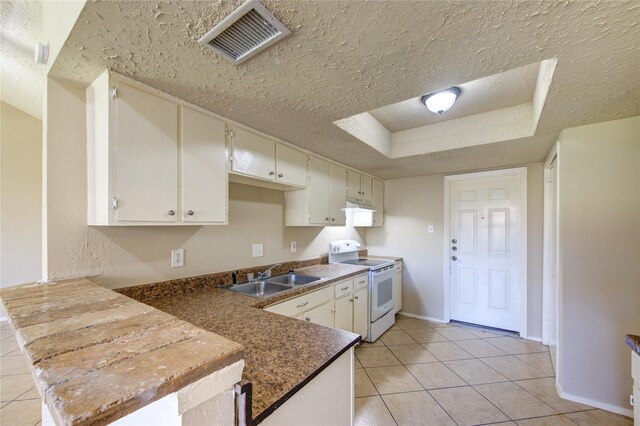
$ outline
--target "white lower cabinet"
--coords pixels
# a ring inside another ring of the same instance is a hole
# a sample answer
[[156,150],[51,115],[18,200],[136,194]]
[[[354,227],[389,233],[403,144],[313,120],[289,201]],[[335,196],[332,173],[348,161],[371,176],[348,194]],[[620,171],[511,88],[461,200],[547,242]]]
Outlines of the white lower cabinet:
[[343,280],[325,288],[266,307],[267,311],[299,319],[317,324],[360,334],[363,339],[367,337],[369,317],[368,284],[368,276],[367,274]]
[[360,335],[364,340],[368,334],[369,317],[368,290],[367,286],[355,292],[353,296],[353,332]]
[[353,332],[353,299],[351,295],[347,295],[335,301],[335,328],[347,331]]
[[402,306],[402,292],[403,270],[403,266],[401,261],[395,263],[395,274],[393,287],[394,299],[395,303],[394,304],[394,312],[397,313],[401,310]]
[[333,309],[333,305],[332,301],[327,301],[327,302],[302,314],[303,320],[328,327],[334,327]]

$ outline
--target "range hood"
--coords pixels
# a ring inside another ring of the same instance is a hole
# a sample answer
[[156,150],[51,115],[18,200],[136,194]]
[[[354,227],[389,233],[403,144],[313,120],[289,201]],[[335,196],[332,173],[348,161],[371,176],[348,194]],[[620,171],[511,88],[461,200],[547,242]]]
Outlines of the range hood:
[[369,203],[362,200],[355,199],[351,198],[347,198],[346,203],[346,207],[341,210],[348,212],[374,212],[375,210],[369,201]]

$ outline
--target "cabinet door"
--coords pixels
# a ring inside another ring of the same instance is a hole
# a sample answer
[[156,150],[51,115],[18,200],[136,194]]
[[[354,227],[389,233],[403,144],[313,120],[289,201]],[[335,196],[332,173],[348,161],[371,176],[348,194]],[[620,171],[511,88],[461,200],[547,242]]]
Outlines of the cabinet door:
[[369,321],[368,320],[368,289],[366,287],[354,293],[353,298],[353,332],[359,334],[363,339],[367,337]]
[[225,134],[225,123],[199,112],[186,108],[182,108],[181,132],[182,136],[182,220],[186,222],[203,222],[226,223],[227,219],[226,209],[227,205],[227,168]]
[[329,301],[321,305],[302,314],[302,318],[306,321],[321,325],[328,327],[334,327],[333,301]]
[[117,172],[116,177],[116,195],[119,204],[116,213],[117,221],[124,222],[146,221],[161,222],[177,222],[178,186],[177,182],[178,174],[178,149],[177,140],[178,108],[176,104],[121,83],[117,83],[117,97],[115,101],[115,135]]
[[368,176],[361,175],[360,182],[360,198],[365,201],[372,201],[372,178]]
[[299,151],[282,144],[276,144],[276,163],[277,171],[276,180],[281,183],[302,186],[307,186],[307,172],[308,154]]
[[361,199],[360,181],[361,177],[360,173],[356,172],[352,170],[347,170],[347,187],[346,196],[353,198]]
[[394,312],[397,313],[401,310],[402,306],[402,263],[398,262],[395,267],[394,285],[393,289],[394,295]]
[[330,217],[330,167],[328,162],[322,159],[315,157],[311,157],[309,165],[309,224],[320,224],[325,225],[329,223]]
[[234,128],[232,139],[232,152],[231,171],[240,173],[271,181],[275,181],[275,142],[252,133],[240,128]]
[[346,223],[346,215],[344,209],[346,205],[347,173],[346,168],[331,163],[330,168],[330,225],[344,226]]
[[384,182],[378,179],[372,179],[372,203],[375,210],[373,214],[372,223],[372,227],[379,227],[383,226],[384,222]]
[[350,294],[335,301],[335,328],[351,332],[353,332],[353,302],[352,295]]

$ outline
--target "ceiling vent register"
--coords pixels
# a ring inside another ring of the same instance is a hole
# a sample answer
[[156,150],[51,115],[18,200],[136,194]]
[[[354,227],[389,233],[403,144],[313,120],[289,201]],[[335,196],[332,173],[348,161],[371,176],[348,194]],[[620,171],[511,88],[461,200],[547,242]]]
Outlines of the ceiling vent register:
[[282,23],[257,0],[247,0],[238,8],[216,25],[197,42],[221,55],[234,64],[237,65],[257,54],[285,37],[291,33]]

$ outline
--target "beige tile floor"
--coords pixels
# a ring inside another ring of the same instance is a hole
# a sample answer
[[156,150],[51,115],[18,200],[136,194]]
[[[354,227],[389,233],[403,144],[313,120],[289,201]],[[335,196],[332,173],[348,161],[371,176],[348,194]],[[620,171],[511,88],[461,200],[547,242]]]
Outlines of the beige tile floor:
[[442,324],[399,316],[395,325],[373,344],[366,343],[356,349],[355,394],[355,425],[468,425],[491,424],[544,426],[563,425],[609,425],[632,426],[634,422],[629,418],[559,398],[556,391],[554,373],[548,348],[538,343],[520,339],[508,333],[491,332],[482,328],[459,324]]
[[[537,426],[548,425],[593,425],[632,426],[631,419],[587,406],[560,399],[555,391],[553,370],[547,347],[540,344],[490,332],[469,326],[440,324],[399,316],[395,326],[373,344],[366,343],[356,349],[355,393],[356,425],[467,425],[500,423]],[[0,426],[40,426],[40,398],[35,388],[24,357],[18,347],[12,332],[5,321],[0,327]]]
[[26,359],[18,347],[15,337],[7,322],[2,322],[0,326],[0,426],[30,426],[41,425],[41,400],[33,382]]

